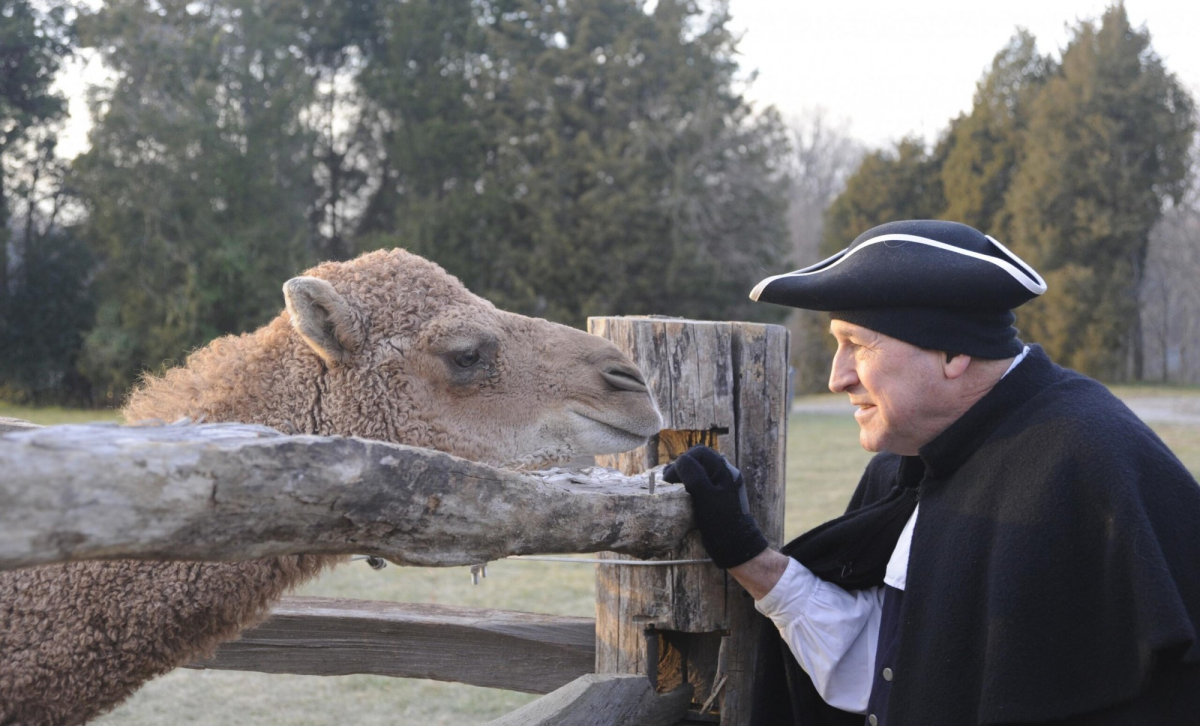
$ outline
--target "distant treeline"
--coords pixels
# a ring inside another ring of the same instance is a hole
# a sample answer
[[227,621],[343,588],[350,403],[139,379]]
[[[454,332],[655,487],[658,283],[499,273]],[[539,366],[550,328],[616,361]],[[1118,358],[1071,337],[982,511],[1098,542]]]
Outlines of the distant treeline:
[[[989,71],[979,83],[971,110],[952,120],[932,150],[914,138],[866,155],[826,214],[822,252],[833,253],[870,226],[897,218],[934,218],[961,221],[988,232],[1030,263],[1045,277],[1048,293],[1017,311],[1022,338],[1042,344],[1056,361],[1110,381],[1161,377],[1161,366],[1147,366],[1139,295],[1146,286],[1150,236],[1167,208],[1180,209],[1195,200],[1188,197],[1196,116],[1193,99],[1152,50],[1148,30],[1131,27],[1123,5],[1110,8],[1098,22],[1080,22],[1059,59],[1037,53],[1033,36],[1022,30],[996,56]],[[1193,256],[1191,280],[1200,279],[1200,261]],[[1200,235],[1194,235],[1181,244],[1200,247]]]
[[[348,258],[371,248],[401,246],[433,259],[502,308],[582,326],[586,316],[651,312],[724,319],[780,319],[782,312],[748,302],[748,282],[780,268],[786,256],[786,128],[775,112],[756,114],[739,94],[734,45],[723,5],[702,13],[691,1],[661,0],[650,13],[635,1],[434,0],[347,2],[340,0],[109,0],[97,9],[0,0],[0,129],[4,134],[4,280],[0,280],[0,378],[7,398],[118,401],[142,370],[157,368],[221,334],[251,330],[281,310],[283,281],[319,260]],[[115,73],[115,82],[93,94],[90,151],[64,164],[52,152],[65,107],[48,86],[66,55],[83,48],[95,50]]]
[[[763,276],[813,261],[818,237],[837,250],[871,225],[901,217],[953,217],[990,232],[1041,268],[1053,291],[1020,322],[1024,331],[1066,362],[1106,377],[1141,377],[1138,315],[1151,229],[1187,186],[1194,118],[1193,102],[1150,49],[1147,32],[1132,28],[1119,5],[1096,23],[1081,23],[1060,60],[1038,55],[1031,37],[1019,33],[981,82],[973,110],[955,120],[934,149],[914,140],[864,155],[841,134],[820,125],[786,125],[772,109],[754,109],[745,99],[726,4],[659,0],[648,13],[642,0],[392,0],[381,2],[318,0],[107,0],[98,8],[48,0],[0,0],[0,399],[116,404],[140,373],[177,360],[217,335],[254,329],[282,309],[281,283],[317,261],[398,245],[431,258],[505,309],[581,326],[587,315],[658,313],[700,318],[782,320],[786,310],[750,303],[746,292]],[[113,71],[113,81],[91,92],[90,150],[65,161],[55,153],[67,106],[49,85],[70,57],[94,53]],[[822,352],[811,336],[799,350]]]

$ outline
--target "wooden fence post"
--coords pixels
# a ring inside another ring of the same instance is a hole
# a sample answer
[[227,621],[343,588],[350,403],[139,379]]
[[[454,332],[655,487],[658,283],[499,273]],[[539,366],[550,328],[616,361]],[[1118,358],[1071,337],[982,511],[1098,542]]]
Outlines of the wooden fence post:
[[[664,416],[664,430],[646,446],[624,455],[597,458],[597,463],[631,474],[666,463],[696,443],[705,443],[723,453],[745,474],[751,509],[772,546],[780,546],[783,533],[785,453],[786,449],[788,332],[782,326],[645,317],[590,317],[588,330],[612,341],[641,368]],[[645,673],[661,694],[672,690],[686,680],[694,687],[691,721],[716,721],[728,725],[748,723],[756,653],[753,601],[736,582],[712,564],[653,567],[597,565],[596,673]],[[707,557],[694,531],[680,548],[661,559],[693,559]],[[606,558],[631,559],[607,553]]]

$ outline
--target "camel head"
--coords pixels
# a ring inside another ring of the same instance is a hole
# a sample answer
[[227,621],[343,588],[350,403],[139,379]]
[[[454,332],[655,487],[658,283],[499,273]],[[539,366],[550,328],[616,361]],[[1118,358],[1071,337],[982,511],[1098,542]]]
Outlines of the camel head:
[[[372,252],[347,262],[323,264],[284,284],[285,314],[253,335],[220,339],[191,357],[182,372],[169,372],[163,381],[151,380],[133,395],[126,419],[183,415],[261,423],[296,431],[333,435],[355,435],[436,449],[493,465],[532,467],[562,462],[576,456],[622,452],[642,444],[661,427],[661,416],[638,368],[609,341],[566,326],[498,310],[435,264],[402,250]],[[190,399],[190,408],[165,412],[150,403],[165,396]]]

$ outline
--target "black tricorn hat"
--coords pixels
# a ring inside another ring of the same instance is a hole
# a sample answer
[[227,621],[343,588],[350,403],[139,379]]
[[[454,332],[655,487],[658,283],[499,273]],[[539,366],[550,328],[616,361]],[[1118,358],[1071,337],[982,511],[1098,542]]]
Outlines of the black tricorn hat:
[[1046,286],[1041,277],[1028,265],[993,238],[958,222],[927,220],[887,222],[862,234],[846,249],[814,265],[760,281],[749,296],[755,300],[806,309],[826,311],[900,307],[936,307],[995,311],[1012,309],[1045,292]]
[[1002,358],[1019,351],[1011,310],[1046,292],[1045,282],[1032,268],[995,239],[961,223],[930,220],[911,220],[888,223],[866,231],[844,250],[812,266],[762,280],[749,295],[754,300],[813,310],[830,311],[834,318],[843,319],[926,348],[947,350],[990,358]]

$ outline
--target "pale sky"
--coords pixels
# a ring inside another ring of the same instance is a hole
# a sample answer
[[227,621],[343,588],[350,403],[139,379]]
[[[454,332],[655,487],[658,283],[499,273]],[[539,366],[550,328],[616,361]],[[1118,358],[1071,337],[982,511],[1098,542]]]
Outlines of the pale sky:
[[[744,34],[740,46],[743,70],[758,69],[759,76],[748,94],[751,99],[778,107],[785,115],[797,115],[811,109],[824,108],[833,120],[848,120],[850,134],[872,146],[887,144],[913,132],[933,141],[953,116],[970,107],[976,82],[1019,25],[1037,37],[1039,52],[1060,52],[1069,38],[1067,27],[1080,19],[1098,18],[1110,3],[1103,0],[915,0],[911,2],[868,0],[841,2],[802,0],[730,0],[734,28]],[[1154,49],[1192,94],[1200,96],[1200,3],[1195,0],[1126,0],[1125,7],[1133,26],[1147,25]]]
[[[761,106],[772,104],[786,115],[797,115],[822,107],[833,121],[847,121],[850,134],[871,146],[882,146],[914,132],[932,142],[953,116],[970,107],[976,82],[1019,25],[1034,33],[1041,52],[1060,51],[1069,37],[1067,27],[1080,19],[1098,18],[1109,3],[1103,0],[913,0],[903,3],[892,0],[859,0],[852,2],[797,0],[730,0],[734,29],[741,33],[742,69],[759,71],[748,95]],[[1200,97],[1200,3],[1195,0],[1127,0],[1126,7],[1132,23],[1149,27],[1153,47],[1188,89]],[[82,68],[76,63],[59,82],[70,97],[72,118],[59,151],[71,157],[86,145],[86,111],[82,90],[85,84],[101,82],[104,74],[96,61]]]

